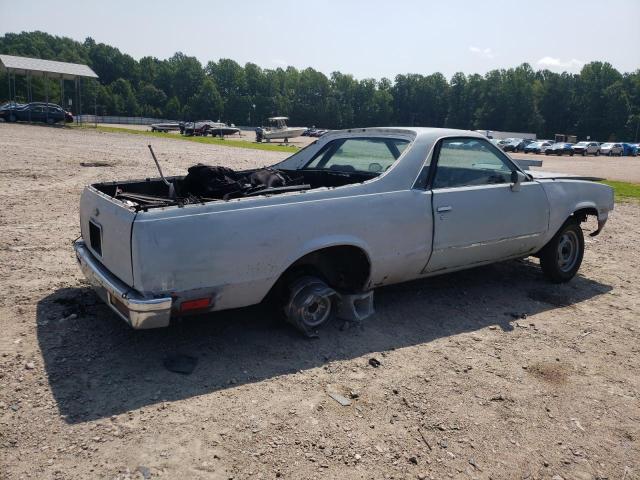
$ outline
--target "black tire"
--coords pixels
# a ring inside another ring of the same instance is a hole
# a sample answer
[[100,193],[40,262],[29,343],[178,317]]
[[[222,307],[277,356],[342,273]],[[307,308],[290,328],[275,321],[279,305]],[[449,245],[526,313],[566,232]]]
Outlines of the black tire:
[[596,151],[595,156],[600,156],[600,151],[598,151],[600,150]]
[[584,255],[584,238],[582,230],[578,221],[574,218],[569,218],[556,234],[540,252],[539,257],[542,270],[546,277],[553,283],[564,283],[569,281],[575,276],[579,269]]

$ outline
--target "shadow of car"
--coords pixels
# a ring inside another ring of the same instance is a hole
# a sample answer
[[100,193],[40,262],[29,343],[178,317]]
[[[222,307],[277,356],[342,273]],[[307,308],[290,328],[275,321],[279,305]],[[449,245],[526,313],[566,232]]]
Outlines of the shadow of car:
[[[611,287],[578,275],[570,284],[550,285],[544,280],[536,263],[528,260],[507,262],[437,277],[376,289],[376,314],[360,324],[346,324],[336,320],[324,330],[321,337],[313,340],[303,338],[294,330],[282,325],[261,306],[211,314],[186,320],[164,329],[135,331],[123,323],[88,287],[60,289],[40,301],[37,306],[37,335],[50,387],[60,413],[67,423],[85,422],[168,401],[179,400],[318,367],[331,361],[357,358],[368,354],[416,345],[494,325],[507,332],[513,329],[511,322],[518,318],[579,303],[610,291]],[[163,362],[177,354],[187,355],[198,364],[191,375],[181,375],[165,369]]]

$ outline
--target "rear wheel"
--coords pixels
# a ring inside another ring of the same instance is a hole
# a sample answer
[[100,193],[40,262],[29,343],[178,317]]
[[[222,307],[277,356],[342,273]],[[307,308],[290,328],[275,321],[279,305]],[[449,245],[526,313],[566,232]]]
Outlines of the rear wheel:
[[293,276],[287,281],[284,292],[283,303],[284,314],[287,321],[307,336],[312,337],[317,335],[317,329],[324,325],[330,318],[333,310],[335,291],[317,276],[301,274]]
[[582,230],[578,222],[575,218],[571,218],[564,224],[558,232],[540,252],[540,261],[541,267],[546,277],[554,283],[562,283],[567,282],[573,278],[579,269],[584,255],[584,238]]

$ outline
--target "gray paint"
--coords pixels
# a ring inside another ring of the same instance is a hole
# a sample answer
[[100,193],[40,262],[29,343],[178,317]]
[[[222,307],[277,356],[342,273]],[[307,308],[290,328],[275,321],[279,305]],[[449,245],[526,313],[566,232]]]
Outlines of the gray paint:
[[[476,132],[453,130],[417,128],[371,128],[330,133],[276,166],[287,169],[301,168],[327,141],[347,136],[387,136],[408,138],[411,142],[394,166],[376,179],[358,184],[277,195],[155,209],[135,214],[116,201],[88,186],[81,199],[81,218],[83,238],[88,239],[85,225],[97,207],[100,211],[99,220],[103,225],[104,242],[102,263],[116,276],[145,297],[173,296],[175,309],[181,300],[214,295],[214,310],[242,307],[260,302],[282,273],[299,258],[315,250],[336,245],[349,245],[361,248],[371,261],[370,288],[531,254],[542,248],[571,214],[581,208],[595,208],[602,222],[613,207],[613,190],[606,185],[571,179],[527,180],[514,192],[508,184],[453,188],[432,191],[414,187],[420,171],[431,162],[434,146],[439,139],[449,137],[485,138]],[[452,207],[439,213],[437,208]],[[127,239],[131,227],[131,244]]]

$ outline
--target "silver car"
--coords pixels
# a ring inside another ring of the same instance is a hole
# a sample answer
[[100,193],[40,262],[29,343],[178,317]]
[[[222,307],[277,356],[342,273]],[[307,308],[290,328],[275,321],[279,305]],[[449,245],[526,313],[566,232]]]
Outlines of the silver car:
[[576,144],[572,147],[575,154],[580,154],[584,156],[593,155],[597,156],[600,155],[600,145],[596,142],[583,141]]
[[333,131],[269,169],[235,171],[224,167],[192,166],[187,176],[97,183],[84,189],[80,203],[81,238],[74,245],[82,269],[109,308],[135,328],[166,327],[172,317],[250,306],[268,299],[290,322],[305,333],[313,331],[334,313],[343,318],[361,319],[372,312],[373,288],[502,261],[537,255],[543,271],[552,282],[568,282],[579,270],[585,246],[581,224],[589,216],[597,217],[599,234],[614,206],[613,188],[588,178],[522,170],[513,160],[478,133],[460,130],[388,127]]
[[623,156],[624,148],[621,143],[605,143],[600,146],[600,150],[601,154],[611,156]]

